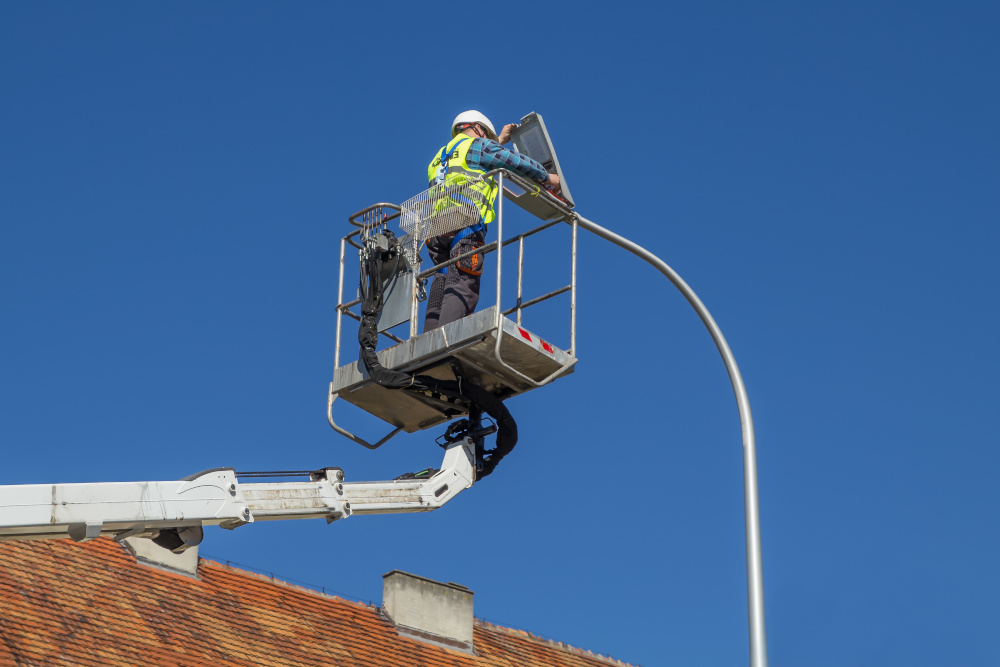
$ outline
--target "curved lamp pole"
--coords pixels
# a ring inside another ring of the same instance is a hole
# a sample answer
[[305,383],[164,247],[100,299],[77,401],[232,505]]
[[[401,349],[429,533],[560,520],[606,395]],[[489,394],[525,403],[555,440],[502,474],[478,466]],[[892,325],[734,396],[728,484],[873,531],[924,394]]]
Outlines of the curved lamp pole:
[[746,546],[747,567],[750,658],[750,667],[767,667],[767,658],[760,528],[755,439],[749,401],[743,380],[733,355],[720,329],[706,307],[687,283],[666,263],[640,246],[578,215],[575,220],[579,226],[627,250],[655,267],[672,282],[692,306],[710,333],[722,357],[729,375],[737,401],[742,430],[743,446]]

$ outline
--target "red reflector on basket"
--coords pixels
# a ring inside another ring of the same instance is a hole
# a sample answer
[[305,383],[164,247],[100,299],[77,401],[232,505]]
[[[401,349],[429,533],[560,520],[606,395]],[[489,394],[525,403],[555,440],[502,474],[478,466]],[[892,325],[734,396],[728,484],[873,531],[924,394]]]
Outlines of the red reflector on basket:
[[520,334],[524,339],[529,341],[530,343],[532,340],[531,335],[523,329],[519,328],[518,326],[518,330]]
[[540,339],[541,344],[544,350],[550,353],[554,353],[554,349],[553,348],[550,344],[545,341]]

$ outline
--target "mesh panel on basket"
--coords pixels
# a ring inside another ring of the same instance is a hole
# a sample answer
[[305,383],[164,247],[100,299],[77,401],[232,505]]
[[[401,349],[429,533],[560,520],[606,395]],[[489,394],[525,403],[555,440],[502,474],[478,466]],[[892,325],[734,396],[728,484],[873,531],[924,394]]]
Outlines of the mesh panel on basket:
[[400,229],[410,237],[415,252],[430,237],[459,230],[478,223],[480,219],[479,207],[474,203],[482,199],[481,193],[474,189],[477,184],[481,184],[484,180],[471,178],[460,184],[447,186],[434,186],[401,204]]

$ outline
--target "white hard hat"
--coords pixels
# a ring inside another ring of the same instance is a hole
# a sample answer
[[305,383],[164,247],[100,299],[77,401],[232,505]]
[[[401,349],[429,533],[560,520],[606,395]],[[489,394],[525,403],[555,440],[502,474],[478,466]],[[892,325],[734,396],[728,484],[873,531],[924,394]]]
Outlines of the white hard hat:
[[472,123],[476,123],[481,125],[488,129],[488,134],[491,139],[497,140],[497,135],[493,125],[487,117],[478,111],[474,110],[469,110],[461,113],[456,116],[452,124],[452,137],[456,136],[458,132],[457,128],[462,125]]

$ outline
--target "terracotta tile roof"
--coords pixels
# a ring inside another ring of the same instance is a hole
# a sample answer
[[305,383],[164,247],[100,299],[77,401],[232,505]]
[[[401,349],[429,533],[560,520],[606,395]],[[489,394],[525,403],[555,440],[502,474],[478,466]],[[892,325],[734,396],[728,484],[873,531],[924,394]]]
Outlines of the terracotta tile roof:
[[67,540],[0,542],[0,667],[144,665],[179,667],[293,666],[392,667],[629,667],[621,662],[515,630],[477,621],[474,628],[476,655],[440,648],[401,636],[376,607],[335,598],[209,561],[200,561],[197,578],[139,564],[124,547],[105,537],[80,545]]

